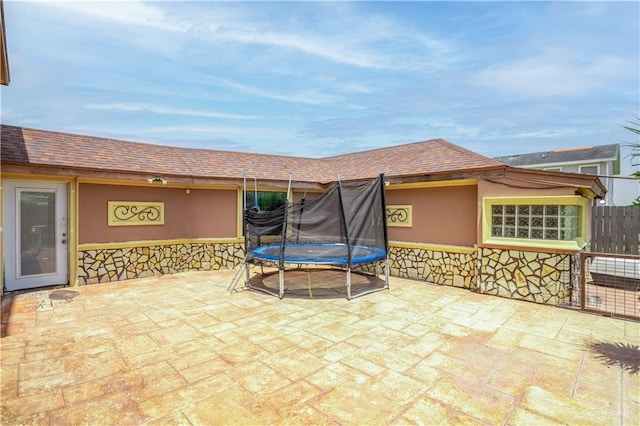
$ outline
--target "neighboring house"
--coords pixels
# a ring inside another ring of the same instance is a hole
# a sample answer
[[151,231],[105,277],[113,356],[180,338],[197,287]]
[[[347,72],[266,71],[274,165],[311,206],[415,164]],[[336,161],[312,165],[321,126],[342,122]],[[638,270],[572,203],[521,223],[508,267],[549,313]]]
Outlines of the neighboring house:
[[514,167],[596,175],[600,177],[607,190],[606,198],[602,201],[607,205],[630,205],[640,194],[640,184],[629,176],[635,171],[627,169],[626,165],[621,159],[621,148],[619,144],[610,144],[597,146],[565,149],[551,151],[503,156],[493,158],[502,163]]
[[568,303],[575,274],[575,256],[589,240],[590,206],[593,199],[605,196],[605,188],[596,176],[510,167],[440,139],[317,159],[164,146],[2,125],[1,130],[2,239],[4,288],[11,290],[63,284],[74,286],[194,270],[212,270],[237,267],[244,259],[242,219],[244,181],[257,182],[256,192],[286,194],[291,176],[292,200],[324,191],[340,177],[341,181],[363,181],[385,173],[391,274],[484,293],[556,305]]

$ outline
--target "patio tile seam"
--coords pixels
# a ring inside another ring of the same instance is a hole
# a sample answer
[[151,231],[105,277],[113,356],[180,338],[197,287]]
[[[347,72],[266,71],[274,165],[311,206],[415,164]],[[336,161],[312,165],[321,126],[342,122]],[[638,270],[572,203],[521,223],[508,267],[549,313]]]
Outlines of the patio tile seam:
[[[450,405],[439,400],[433,398],[426,394],[423,399],[427,399],[431,401],[436,404],[443,406],[450,412],[456,413],[469,418],[473,419],[479,423],[490,426],[491,424],[476,416],[467,412],[461,410],[456,407]],[[506,421],[502,424],[508,424]]]
[[[411,400],[401,405],[398,409],[398,413],[394,417],[390,418],[386,424],[392,425],[397,424],[399,419],[419,401],[426,397],[426,390],[425,390],[414,396]],[[391,400],[387,398],[383,398],[388,400],[392,405],[395,401]]]
[[317,392],[310,398],[304,401],[299,407],[301,409],[305,407],[318,412],[327,418],[333,418],[330,414],[316,406],[312,403],[316,402],[326,395],[333,391],[336,387],[324,390],[319,388],[313,384],[303,378],[298,380],[304,382],[317,390]]
[[625,381],[625,374],[624,369],[620,365],[620,382],[618,387],[619,401],[618,407],[620,415],[620,424],[624,424],[625,408],[625,393],[624,389]]
[[[463,376],[454,372],[442,370],[439,378],[436,382],[442,380],[444,376],[449,375],[464,380],[468,382],[473,382],[477,383],[478,387],[482,387],[487,388],[497,393],[502,395],[507,398],[516,401],[517,397],[524,394],[523,392],[518,393],[514,395],[503,391],[503,390],[496,388],[492,386],[487,383],[488,379],[491,374],[489,373],[480,380],[469,379],[467,376]],[[436,384],[434,383],[429,387],[432,387]],[[514,406],[516,405],[514,401]]]
[[575,399],[579,381],[581,373],[582,373],[585,366],[585,361],[586,351],[583,351],[578,367],[575,374],[575,378],[572,387],[570,394],[571,399]]
[[[194,382],[190,382],[185,379],[185,382],[182,386],[175,388],[156,394],[144,399],[137,401],[137,405],[141,405],[153,401],[154,399],[161,398],[168,395],[185,391],[184,393],[190,396],[187,398],[182,398],[181,400],[184,404],[172,410],[171,413],[180,412],[185,409],[211,397],[211,394],[196,397],[188,391],[191,387],[201,384],[211,377],[204,377],[199,380]],[[155,417],[144,416],[150,420],[154,420],[166,416],[168,413],[163,413]],[[215,392],[215,394],[222,393],[227,389]],[[239,382],[234,382],[236,386],[240,386]],[[227,377],[231,377],[228,374],[224,373]]]
[[[510,425],[509,420],[511,418],[516,414],[518,410],[524,409],[523,404],[525,400],[525,391],[526,387],[523,387],[523,390],[517,395],[513,395],[513,406],[505,420],[503,424],[506,425]],[[554,420],[544,416],[542,416],[549,420]],[[538,415],[540,413],[533,413]]]

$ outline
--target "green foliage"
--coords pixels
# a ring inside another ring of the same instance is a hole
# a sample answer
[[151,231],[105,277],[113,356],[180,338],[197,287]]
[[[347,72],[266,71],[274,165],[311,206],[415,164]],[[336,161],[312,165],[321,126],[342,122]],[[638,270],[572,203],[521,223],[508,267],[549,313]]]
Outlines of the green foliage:
[[[640,197],[639,197],[634,200],[631,205],[635,206],[640,207]],[[638,181],[640,181],[640,171],[636,172],[635,172],[631,175],[635,176]]]
[[262,210],[268,211],[274,210],[283,205],[287,203],[287,194],[284,192],[259,192],[259,204]]
[[[633,119],[627,122],[631,125],[627,126],[623,126],[624,128],[633,132],[640,135],[640,117],[636,117]],[[638,144],[635,145],[638,146]]]
[[[631,163],[633,166],[640,165],[640,143],[635,143],[631,144],[626,144],[631,150],[629,157],[631,157]],[[632,120],[627,121],[630,124],[622,127],[640,136],[640,117],[636,117]],[[631,205],[640,207],[640,196]],[[634,172],[632,175],[638,180],[640,181],[640,172]]]
[[[274,210],[283,205],[287,203],[287,196],[286,192],[279,192],[261,191],[257,191],[258,199],[258,205],[262,211],[269,211]],[[255,201],[255,196],[254,192],[246,191],[246,204],[248,208],[254,206]]]

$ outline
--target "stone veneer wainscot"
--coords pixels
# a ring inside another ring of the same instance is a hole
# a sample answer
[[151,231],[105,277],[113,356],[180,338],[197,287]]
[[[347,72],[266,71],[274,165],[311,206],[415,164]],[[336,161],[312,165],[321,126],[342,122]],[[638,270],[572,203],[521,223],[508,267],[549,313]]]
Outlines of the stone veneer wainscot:
[[[414,279],[436,284],[458,287],[482,293],[545,304],[558,305],[569,303],[571,292],[571,255],[488,248],[463,248],[453,250],[395,245],[391,243],[389,256],[390,274],[397,277]],[[78,264],[78,285],[108,282],[188,271],[231,269],[244,262],[244,245],[240,243],[207,243],[185,243],[151,244],[144,246],[113,248],[96,248],[79,251]],[[372,266],[363,266],[365,270],[374,270]]]
[[480,274],[478,282],[478,286],[481,293],[496,295],[510,298],[530,301],[543,304],[560,305],[569,303],[571,295],[571,254],[562,254],[491,248],[480,248],[479,252]]
[[445,249],[413,247],[404,246],[395,246],[391,243],[389,261],[391,275],[400,277],[420,280],[441,285],[445,285],[476,290],[476,251],[471,248],[462,248],[458,250],[450,250]]
[[206,243],[187,243],[151,244],[147,246],[113,248],[101,248],[85,250],[80,250],[78,254],[78,285],[108,282],[189,271],[200,271],[226,269],[231,269],[244,261],[244,243]]

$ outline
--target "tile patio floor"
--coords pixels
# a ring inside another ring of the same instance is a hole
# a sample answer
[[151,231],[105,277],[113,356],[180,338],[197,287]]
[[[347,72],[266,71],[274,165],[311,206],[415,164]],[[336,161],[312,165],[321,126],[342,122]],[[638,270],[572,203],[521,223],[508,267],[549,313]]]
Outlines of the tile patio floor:
[[278,298],[250,291],[226,292],[234,271],[187,273],[69,289],[80,293],[73,299],[57,301],[53,290],[2,297],[1,424],[15,424],[287,424],[496,424],[594,424],[637,425],[640,420],[640,324],[496,297],[475,294],[468,291],[394,278],[390,289],[349,301],[342,298]]

